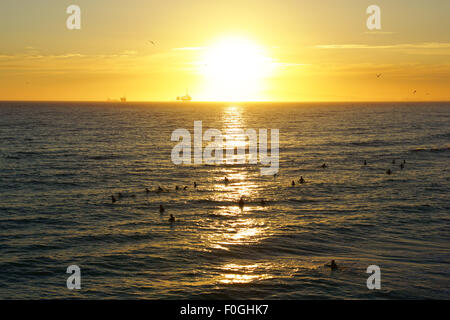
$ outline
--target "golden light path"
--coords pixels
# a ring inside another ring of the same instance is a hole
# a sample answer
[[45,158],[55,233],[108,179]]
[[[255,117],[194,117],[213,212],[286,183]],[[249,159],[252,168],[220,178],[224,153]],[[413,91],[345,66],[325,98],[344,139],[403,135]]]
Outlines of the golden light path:
[[[252,211],[259,210],[257,211],[266,210],[263,206],[255,205],[255,200],[260,197],[259,190],[259,185],[251,179],[250,174],[245,166],[230,166],[224,170],[221,168],[223,176],[219,176],[214,188],[217,192],[215,193],[214,200],[228,203],[215,209],[213,214],[228,217],[227,219],[220,219],[213,223],[216,231],[209,234],[205,240],[210,248],[225,250],[229,250],[229,246],[251,244],[257,243],[270,235],[270,227],[263,221],[251,216]],[[237,104],[231,104],[223,110],[222,121],[223,124],[222,131],[225,135],[226,141],[225,148],[235,148],[239,146],[248,146],[248,141],[239,136],[237,130],[242,129],[246,130],[246,122],[243,113],[243,107]],[[220,267],[221,272],[214,281],[224,284],[242,283],[246,283],[270,278],[268,270],[260,270],[259,264],[247,265],[242,265],[231,263],[227,263]],[[242,210],[238,207],[237,202],[241,196],[248,201],[253,201],[252,205],[246,206]],[[227,184],[223,183],[224,175],[231,181]],[[235,154],[235,159],[239,156]],[[230,202],[234,203],[231,205],[228,204]]]

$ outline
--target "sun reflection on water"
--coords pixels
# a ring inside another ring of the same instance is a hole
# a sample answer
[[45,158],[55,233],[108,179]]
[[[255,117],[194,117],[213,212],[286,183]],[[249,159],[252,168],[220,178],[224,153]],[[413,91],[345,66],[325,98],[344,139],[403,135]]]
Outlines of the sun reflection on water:
[[223,272],[218,280],[218,282],[225,284],[236,284],[251,283],[249,282],[273,278],[270,274],[266,272],[266,268],[264,266],[257,264],[245,265],[231,264],[227,264],[222,267]]
[[[256,243],[269,236],[269,227],[262,219],[258,219],[252,214],[262,211],[258,201],[260,197],[259,191],[261,187],[254,175],[246,165],[231,165],[225,167],[211,169],[211,174],[215,176],[214,193],[211,197],[211,200],[218,203],[210,213],[211,221],[209,221],[209,227],[212,231],[202,236],[207,247],[214,249],[228,250],[234,245]],[[242,107],[238,105],[231,105],[224,109],[222,121],[223,125],[223,132],[226,132],[227,144],[227,148],[234,148],[243,143],[247,146],[249,142],[245,140],[237,141],[234,139],[233,132],[238,129],[244,129],[245,122],[242,113]],[[242,197],[245,204],[243,208],[239,207],[238,202]]]

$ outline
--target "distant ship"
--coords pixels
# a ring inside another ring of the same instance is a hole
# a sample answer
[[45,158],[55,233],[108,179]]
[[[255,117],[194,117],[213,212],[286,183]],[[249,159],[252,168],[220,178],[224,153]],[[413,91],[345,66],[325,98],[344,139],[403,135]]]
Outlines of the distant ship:
[[186,91],[186,95],[182,96],[177,96],[177,100],[185,102],[193,100],[191,99],[193,98],[189,95],[187,89]]

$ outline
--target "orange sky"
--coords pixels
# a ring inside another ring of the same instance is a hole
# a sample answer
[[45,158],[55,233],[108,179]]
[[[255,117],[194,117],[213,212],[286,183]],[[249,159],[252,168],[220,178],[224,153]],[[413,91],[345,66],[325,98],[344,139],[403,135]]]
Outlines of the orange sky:
[[[435,100],[450,100],[450,1],[432,1],[410,0],[386,1],[341,0],[305,1],[298,0],[268,1],[233,0],[223,1],[188,0],[154,1],[136,0],[58,1],[52,0],[30,1],[3,0],[0,4],[0,100],[105,100],[109,97],[117,99],[124,94],[132,101],[172,101],[188,89],[194,100],[338,101]],[[371,31],[366,28],[366,7],[377,3],[381,8],[382,30]],[[81,30],[67,30],[66,25],[66,7],[75,3],[81,7]]]

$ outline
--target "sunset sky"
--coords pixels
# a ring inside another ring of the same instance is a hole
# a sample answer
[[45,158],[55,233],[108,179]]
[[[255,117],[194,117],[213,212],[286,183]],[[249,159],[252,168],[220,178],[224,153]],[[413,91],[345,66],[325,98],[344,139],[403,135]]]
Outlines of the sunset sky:
[[[325,0],[317,1],[295,0],[232,0],[222,1],[200,0],[43,0],[36,1],[16,0],[1,0],[0,8],[0,100],[97,100],[116,99],[125,94],[130,101],[173,101],[188,89],[194,100],[210,100],[327,101],[450,100],[450,1],[400,0]],[[377,3],[381,8],[381,31],[371,31],[366,28],[367,6]],[[66,25],[66,8],[73,3],[81,7],[81,30],[67,30]]]

